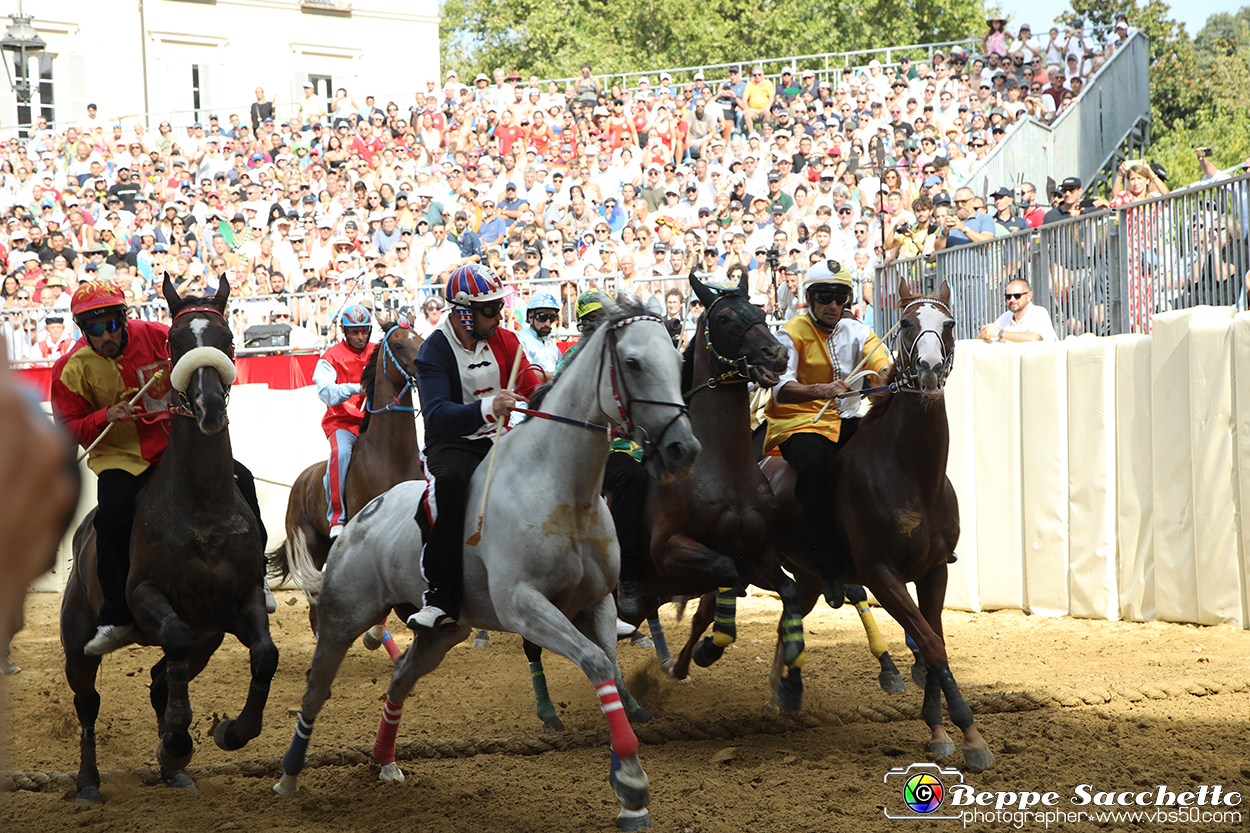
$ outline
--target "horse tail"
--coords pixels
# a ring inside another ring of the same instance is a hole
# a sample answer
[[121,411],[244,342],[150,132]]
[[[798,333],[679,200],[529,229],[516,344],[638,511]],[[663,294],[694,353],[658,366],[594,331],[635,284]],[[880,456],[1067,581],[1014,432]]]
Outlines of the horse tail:
[[680,622],[683,620],[686,608],[691,598],[687,596],[676,596],[671,599],[676,606],[676,621]]
[[322,572],[315,563],[307,545],[307,540],[303,529],[295,528],[284,546],[286,556],[283,560],[294,582],[304,593],[310,605],[315,605],[321,589],[323,580]]
[[291,572],[287,554],[287,550],[289,541],[284,540],[277,548],[266,553],[266,573],[269,578],[276,579],[281,583],[285,583]]

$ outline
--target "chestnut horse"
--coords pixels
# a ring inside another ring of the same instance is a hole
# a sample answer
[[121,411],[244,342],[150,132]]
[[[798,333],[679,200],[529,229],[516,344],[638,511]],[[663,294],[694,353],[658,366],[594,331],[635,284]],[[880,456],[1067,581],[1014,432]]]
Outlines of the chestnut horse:
[[[950,671],[941,622],[947,580],[948,558],[953,554],[960,532],[956,494],[946,475],[949,434],[943,387],[953,365],[955,320],[950,312],[950,288],[944,281],[937,295],[917,295],[899,282],[900,331],[895,366],[884,371],[884,391],[871,394],[873,404],[852,440],[836,455],[833,472],[837,507],[832,519],[845,566],[844,582],[866,586],[917,643],[926,665],[922,716],[931,731],[930,752],[937,755],[954,754],[954,745],[943,726],[942,697],[952,720],[963,731],[963,760],[974,773],[991,768],[995,759]],[[763,465],[785,518],[799,516],[793,472],[781,458],[770,458]],[[779,526],[778,550],[797,571],[818,575],[799,543],[796,524]],[[817,586],[813,583],[804,596],[804,613],[815,603]],[[905,586],[914,581],[920,605],[914,603]]]
[[[412,394],[416,379],[415,361],[423,339],[404,317],[393,322],[378,320],[385,337],[373,346],[361,380],[366,397],[366,413],[350,458],[343,495],[348,518],[357,514],[370,500],[400,482],[424,479],[417,438]],[[285,522],[286,541],[269,554],[271,575],[284,579],[292,573],[297,586],[320,586],[320,576],[302,576],[295,566],[310,562],[319,570],[324,565],[331,546],[324,479],[327,463],[323,460],[308,467],[297,478],[290,492]],[[317,630],[316,597],[309,596],[309,615],[313,631]],[[291,558],[292,547],[304,548],[309,558]],[[366,646],[376,650],[379,643],[366,637]]]
[[[279,653],[270,636],[262,589],[264,546],[261,525],[236,485],[226,410],[229,388],[234,379],[232,334],[225,317],[230,285],[223,280],[213,298],[180,297],[167,275],[162,289],[172,317],[169,339],[173,386],[183,405],[170,408],[170,435],[164,455],[137,500],[131,541],[127,599],[138,629],[137,644],[162,647],[165,655],[151,668],[150,702],[156,711],[161,738],[156,754],[163,779],[172,787],[194,788],[184,770],[194,753],[188,685],[203,669],[228,632],[250,648],[252,678],[245,706],[237,718],[218,723],[213,733],[219,748],[237,751],[258,735]],[[95,631],[102,596],[97,577],[93,512],[86,517],[74,535],[74,560],[62,603],[60,625],[67,675],[81,729],[81,761],[77,781],[79,804],[102,803],[94,728],[101,701],[94,685],[102,657],[84,655],[82,650]]]

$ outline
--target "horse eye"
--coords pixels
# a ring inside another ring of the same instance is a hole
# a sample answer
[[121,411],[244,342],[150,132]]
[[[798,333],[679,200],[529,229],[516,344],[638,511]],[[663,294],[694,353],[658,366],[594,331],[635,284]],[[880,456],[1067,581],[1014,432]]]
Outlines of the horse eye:
[[949,319],[944,322],[943,326],[944,330],[948,331],[954,328],[956,322],[952,319]]
[[639,371],[643,368],[641,362],[636,358],[631,357],[626,359],[625,364],[627,368],[633,371]]
[[905,318],[902,322],[901,326],[905,329],[910,329],[914,327],[917,323],[915,319],[909,318]]

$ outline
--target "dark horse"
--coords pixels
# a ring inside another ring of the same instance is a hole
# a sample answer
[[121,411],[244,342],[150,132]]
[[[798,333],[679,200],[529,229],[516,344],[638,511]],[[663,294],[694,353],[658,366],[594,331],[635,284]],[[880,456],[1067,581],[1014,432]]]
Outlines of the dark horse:
[[[225,317],[229,286],[224,280],[213,298],[181,298],[167,276],[162,289],[173,319],[169,339],[174,384],[183,405],[170,408],[170,437],[163,458],[138,498],[131,542],[127,599],[139,631],[137,643],[162,647],[165,656],[151,669],[150,701],[156,712],[161,740],[156,751],[163,778],[173,787],[194,787],[184,770],[194,754],[187,684],[201,672],[228,632],[249,647],[252,677],[245,706],[237,718],[218,723],[213,736],[219,748],[239,750],[260,733],[264,708],[279,655],[270,635],[261,586],[264,560],[261,527],[236,484],[226,413],[229,385],[233,380],[232,336]],[[97,578],[92,515],[87,515],[74,536],[74,561],[63,600],[60,625],[68,678],[81,728],[81,762],[77,782],[79,803],[102,803],[94,730],[101,699],[94,686],[101,658],[82,653],[93,633],[102,596]]]
[[[367,412],[361,424],[359,439],[353,447],[343,494],[348,517],[352,517],[374,498],[400,482],[424,479],[416,433],[412,393],[416,378],[415,361],[423,340],[403,317],[393,322],[378,320],[385,337],[372,348],[362,376]],[[269,554],[271,575],[284,579],[293,573],[297,586],[320,586],[320,576],[309,582],[308,570],[321,571],[331,547],[324,478],[327,463],[323,459],[304,470],[296,479],[290,494],[285,521],[286,541]],[[309,615],[313,631],[317,630],[316,598],[309,597]],[[374,650],[379,644],[366,635],[366,645]]]
[[[943,726],[942,697],[953,722],[962,730],[964,762],[975,773],[992,767],[995,761],[949,668],[941,620],[947,581],[947,563],[960,536],[956,494],[946,475],[949,435],[943,388],[954,359],[954,319],[950,311],[950,289],[944,281],[937,296],[915,295],[900,281],[898,305],[902,315],[894,367],[886,370],[882,383],[892,389],[872,396],[873,404],[854,437],[835,458],[836,510],[833,520],[844,556],[846,584],[863,584],[917,642],[927,668],[922,716],[932,733],[929,749],[935,755],[953,754],[954,746]],[[771,458],[763,464],[784,514],[799,515],[792,471],[781,458]],[[795,524],[779,536],[778,547],[794,569],[817,575],[798,542]],[[815,581],[805,595],[805,612],[815,603]],[[913,602],[905,587],[908,582],[916,583],[919,607]]]

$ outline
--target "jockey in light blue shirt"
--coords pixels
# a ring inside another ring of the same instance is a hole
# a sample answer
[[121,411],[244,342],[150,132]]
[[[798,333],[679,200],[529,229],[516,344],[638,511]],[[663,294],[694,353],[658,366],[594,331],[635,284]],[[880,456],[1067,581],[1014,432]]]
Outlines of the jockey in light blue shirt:
[[532,297],[526,308],[526,321],[528,325],[519,335],[521,344],[530,363],[541,372],[544,382],[551,380],[561,356],[559,348],[554,339],[550,335],[559,313],[559,303],[550,293],[539,293]]

